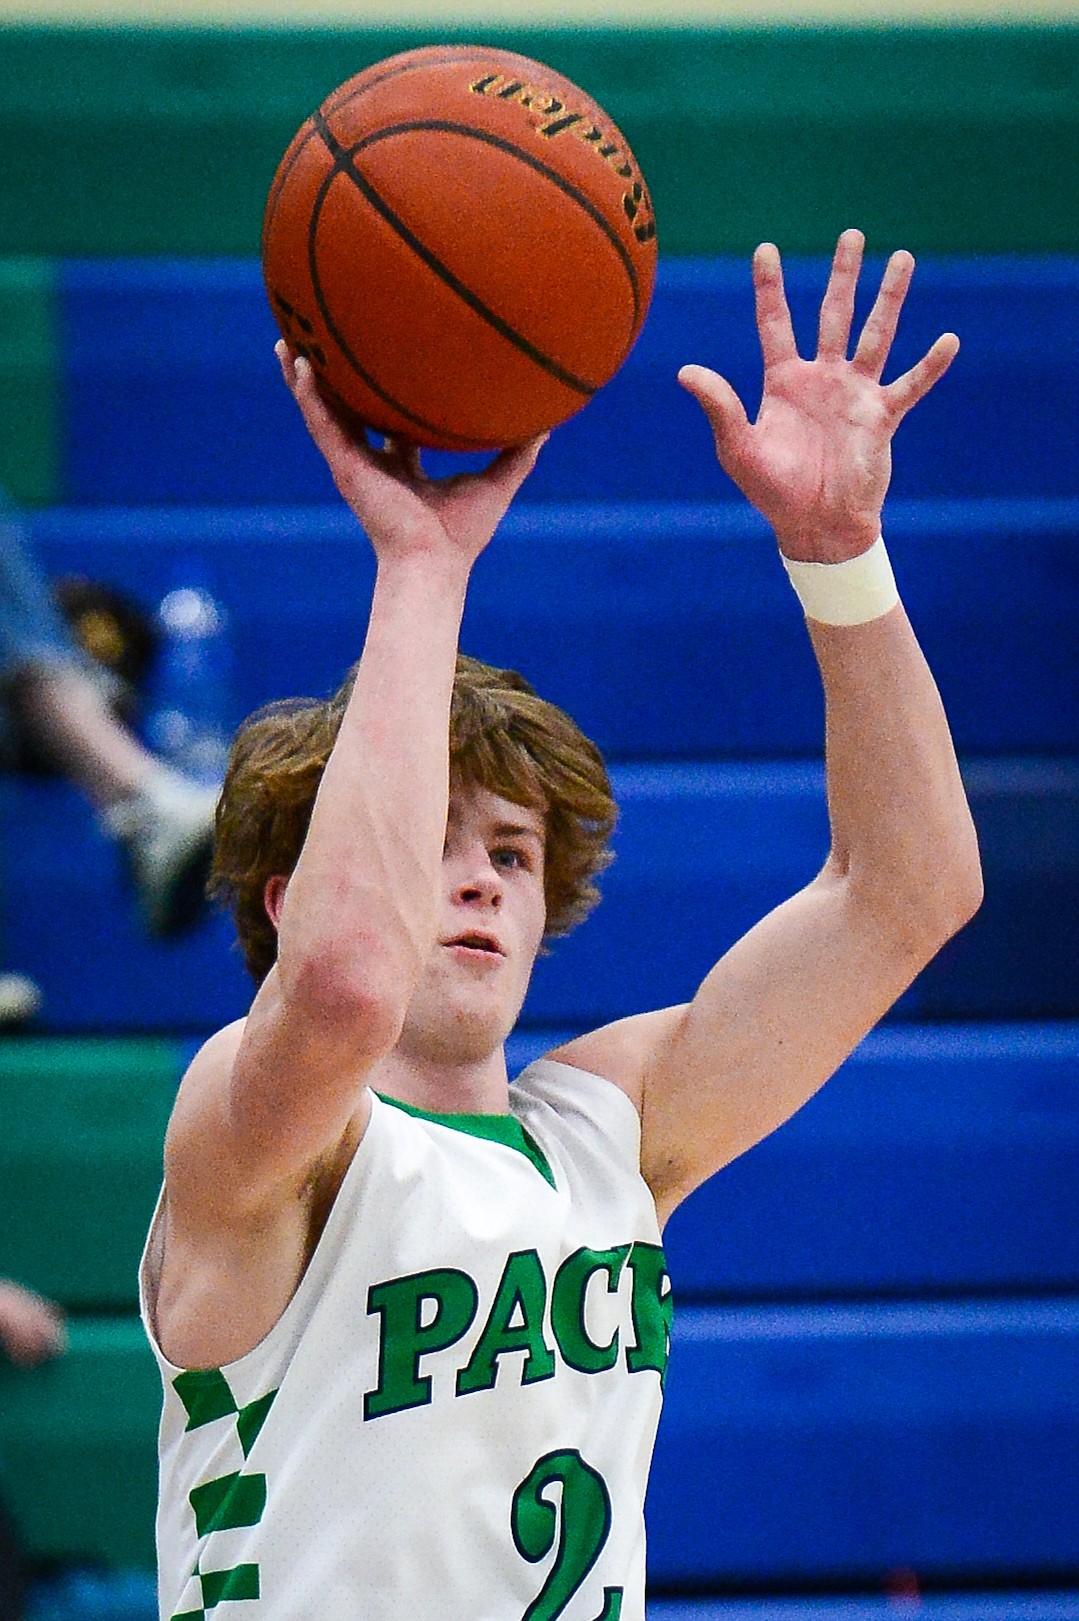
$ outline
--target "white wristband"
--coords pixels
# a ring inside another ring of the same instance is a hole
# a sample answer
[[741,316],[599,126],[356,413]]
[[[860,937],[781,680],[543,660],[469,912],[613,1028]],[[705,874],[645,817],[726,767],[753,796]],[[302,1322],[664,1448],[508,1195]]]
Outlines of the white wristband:
[[865,553],[843,562],[826,564],[792,560],[783,556],[782,560],[807,618],[826,624],[844,626],[861,624],[883,616],[898,604],[900,598],[884,542],[881,536]]

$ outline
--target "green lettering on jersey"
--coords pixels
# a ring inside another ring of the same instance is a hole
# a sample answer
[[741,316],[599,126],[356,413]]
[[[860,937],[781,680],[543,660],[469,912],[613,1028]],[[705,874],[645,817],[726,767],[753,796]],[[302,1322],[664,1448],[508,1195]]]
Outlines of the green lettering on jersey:
[[[628,1262],[632,1275],[631,1310],[636,1342],[626,1353],[627,1367],[631,1373],[647,1370],[659,1372],[662,1386],[665,1382],[673,1314],[673,1301],[663,1249],[658,1246],[637,1241],[629,1251]],[[664,1292],[664,1281],[668,1286]]]
[[598,1373],[614,1367],[619,1355],[619,1334],[617,1328],[607,1345],[598,1344],[589,1335],[585,1321],[586,1296],[590,1279],[597,1273],[606,1273],[608,1293],[615,1293],[629,1252],[629,1245],[621,1245],[607,1250],[579,1249],[567,1258],[558,1269],[552,1289],[551,1321],[557,1343],[563,1359],[569,1366],[586,1373]]
[[[431,1377],[419,1375],[420,1358],[453,1345],[465,1334],[476,1315],[479,1297],[476,1285],[469,1275],[452,1267],[427,1271],[373,1285],[368,1292],[367,1312],[381,1316],[377,1387],[364,1396],[364,1420],[368,1420],[426,1404],[431,1402]],[[425,1323],[425,1304],[434,1303],[434,1313]]]
[[546,1300],[546,1282],[539,1257],[535,1249],[513,1253],[507,1261],[489,1316],[467,1366],[457,1375],[457,1395],[495,1387],[499,1357],[509,1352],[526,1351],[521,1383],[529,1384],[550,1378],[555,1372],[555,1359],[543,1336],[543,1323]]

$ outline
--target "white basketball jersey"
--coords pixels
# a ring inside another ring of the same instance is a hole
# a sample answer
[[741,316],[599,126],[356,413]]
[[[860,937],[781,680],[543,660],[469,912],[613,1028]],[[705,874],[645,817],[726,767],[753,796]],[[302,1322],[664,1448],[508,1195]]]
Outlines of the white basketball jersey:
[[160,1604],[167,1621],[454,1621],[644,1621],[644,1498],[668,1353],[671,1301],[653,1200],[639,1170],[639,1120],[627,1096],[599,1077],[545,1059],[530,1066],[511,1088],[511,1116],[430,1115],[375,1096],[371,1118],[301,1283],[277,1325],[254,1351],[221,1369],[186,1372],[164,1359],[153,1335],[148,1244],[142,1275],[143,1313],[164,1381],[158,1525]]

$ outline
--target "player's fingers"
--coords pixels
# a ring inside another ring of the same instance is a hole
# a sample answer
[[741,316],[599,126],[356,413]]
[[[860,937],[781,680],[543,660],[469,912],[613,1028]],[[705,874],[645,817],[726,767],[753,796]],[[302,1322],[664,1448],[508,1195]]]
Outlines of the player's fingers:
[[404,456],[405,465],[411,477],[418,480],[426,479],[426,474],[422,460],[422,455],[420,447],[413,444],[409,444]]
[[946,333],[939,337],[921,361],[883,390],[884,395],[894,413],[901,417],[923,398],[949,368],[960,348],[960,339],[953,333]]
[[859,339],[853,360],[856,369],[876,381],[880,380],[894,340],[902,308],[913,277],[915,262],[910,252],[901,249],[890,257],[875,301]]
[[775,244],[763,243],[757,249],[753,258],[753,275],[758,332],[765,368],[797,357],[797,348],[784,288],[780,255]]
[[828,283],[821,306],[818,334],[818,358],[845,359],[848,350],[856,290],[862,263],[865,238],[859,229],[847,229],[838,239]]
[[420,447],[408,440],[386,435],[383,440],[382,455],[388,460],[395,463],[398,469],[413,479],[422,480],[426,477],[423,466]]
[[735,454],[740,441],[749,428],[747,415],[740,399],[730,383],[716,372],[697,365],[687,365],[678,372],[678,381],[697,401],[705,413],[713,431],[717,452],[725,466],[728,457]]
[[304,357],[294,357],[292,361],[293,382],[292,390],[310,433],[335,474],[340,470],[345,459],[356,454],[369,466],[377,465],[375,453],[371,449],[361,431],[351,436],[334,415],[319,391],[317,380],[310,362]]
[[285,382],[290,391],[294,391],[294,376],[293,369],[294,357],[288,345],[283,339],[279,339],[275,345],[274,353],[277,359]]
[[509,499],[513,497],[534,468],[540,453],[550,437],[550,432],[546,432],[518,447],[512,447],[501,452],[485,471],[478,476]]

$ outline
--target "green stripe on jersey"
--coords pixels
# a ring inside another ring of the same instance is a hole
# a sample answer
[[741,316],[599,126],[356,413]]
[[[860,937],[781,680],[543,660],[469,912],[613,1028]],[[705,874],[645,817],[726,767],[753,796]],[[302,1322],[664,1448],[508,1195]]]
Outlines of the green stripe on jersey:
[[529,1160],[552,1187],[556,1187],[554,1175],[546,1158],[535,1140],[527,1133],[519,1120],[512,1114],[467,1114],[439,1113],[418,1108],[386,1095],[379,1093],[380,1100],[409,1115],[479,1138],[498,1142],[521,1153]]
[[229,1570],[200,1573],[204,1604],[206,1609],[210,1609],[227,1600],[236,1601],[258,1599],[260,1595],[259,1568],[257,1564],[245,1564]]
[[259,1522],[266,1506],[266,1476],[261,1474],[245,1476],[239,1471],[202,1484],[191,1491],[188,1498],[195,1513],[197,1533],[201,1538],[214,1532],[255,1525]]
[[236,1421],[239,1440],[246,1459],[249,1455],[277,1394],[276,1389],[250,1403],[240,1410]]
[[171,1381],[188,1414],[187,1431],[191,1431],[216,1420],[237,1413],[237,1405],[227,1381],[219,1369],[187,1370]]

